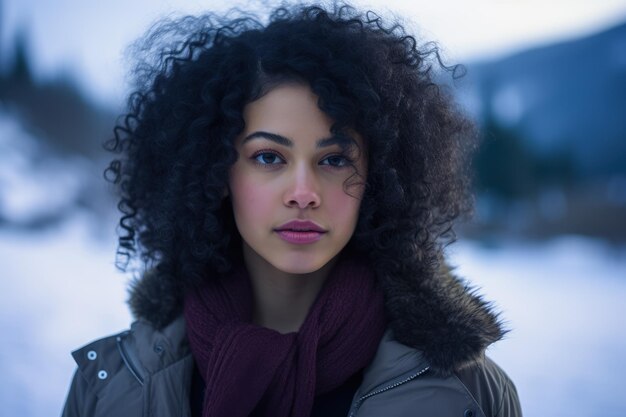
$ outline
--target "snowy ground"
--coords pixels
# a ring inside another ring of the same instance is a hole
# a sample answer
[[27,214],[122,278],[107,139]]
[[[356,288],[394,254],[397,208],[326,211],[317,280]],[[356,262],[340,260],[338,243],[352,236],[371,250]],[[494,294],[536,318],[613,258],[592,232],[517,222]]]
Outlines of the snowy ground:
[[130,317],[124,304],[126,278],[115,271],[114,264],[115,245],[92,240],[84,221],[79,220],[43,234],[17,234],[0,230],[0,332],[5,343],[0,352],[0,416],[40,417],[59,415],[75,365],[70,355],[70,351],[91,340],[127,327]]
[[539,246],[516,243],[508,243],[498,248],[487,249],[471,243],[463,243],[454,248],[454,260],[460,272],[481,288],[488,299],[495,300],[512,330],[506,340],[495,345],[488,353],[501,364],[516,383],[526,416],[594,416],[626,416],[626,397],[623,383],[626,367],[626,247],[610,248],[601,243],[567,236]]
[[[574,238],[563,238],[537,246],[516,242],[487,247],[471,242],[462,242],[451,247],[451,258],[460,273],[479,286],[488,299],[495,300],[512,331],[505,341],[499,343],[489,351],[516,382],[526,416],[588,416],[617,417],[626,415],[626,404],[621,383],[626,372],[626,313],[626,248],[609,248],[601,243]],[[100,242],[92,238],[85,220],[79,218],[56,230],[34,234],[20,234],[0,229],[0,332],[5,343],[0,352],[0,415],[25,417],[54,416],[60,413],[74,367],[70,351],[95,338],[118,331],[127,326],[130,317],[124,304],[126,279],[114,269],[114,242]]]

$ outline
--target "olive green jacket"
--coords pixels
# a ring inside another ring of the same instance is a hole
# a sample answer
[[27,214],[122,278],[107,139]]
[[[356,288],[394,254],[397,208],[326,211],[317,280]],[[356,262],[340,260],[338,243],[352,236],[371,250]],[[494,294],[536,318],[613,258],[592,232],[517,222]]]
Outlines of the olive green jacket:
[[[191,417],[189,401],[192,375],[194,365],[185,334],[184,318],[180,317],[159,331],[145,320],[137,320],[128,331],[98,340],[75,351],[73,355],[78,365],[63,412],[63,417],[154,417]],[[365,370],[362,383],[354,396],[349,416],[361,417],[423,416],[434,417],[521,417],[521,411],[515,387],[505,373],[491,359],[485,358],[445,376],[432,368],[428,361],[420,351],[395,341],[391,331],[387,331],[380,344],[374,360]]]

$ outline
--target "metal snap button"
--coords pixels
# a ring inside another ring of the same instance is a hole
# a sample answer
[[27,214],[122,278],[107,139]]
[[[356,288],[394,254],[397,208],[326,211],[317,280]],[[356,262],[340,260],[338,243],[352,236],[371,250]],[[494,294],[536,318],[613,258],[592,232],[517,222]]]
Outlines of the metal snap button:
[[97,353],[94,351],[92,350],[87,353],[87,358],[92,361],[96,359],[97,357]]
[[98,378],[102,380],[106,379],[108,376],[107,372],[104,370],[100,370],[98,373]]
[[464,413],[464,417],[474,417],[474,411],[471,409],[466,409]]

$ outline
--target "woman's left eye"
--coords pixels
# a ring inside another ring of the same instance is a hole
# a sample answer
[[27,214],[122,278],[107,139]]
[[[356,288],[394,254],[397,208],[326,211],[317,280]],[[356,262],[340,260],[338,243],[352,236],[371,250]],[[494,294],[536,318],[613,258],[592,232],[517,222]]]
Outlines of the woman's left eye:
[[327,165],[335,167],[344,167],[350,164],[347,158],[343,156],[339,155],[333,155],[323,159],[320,163],[320,165]]

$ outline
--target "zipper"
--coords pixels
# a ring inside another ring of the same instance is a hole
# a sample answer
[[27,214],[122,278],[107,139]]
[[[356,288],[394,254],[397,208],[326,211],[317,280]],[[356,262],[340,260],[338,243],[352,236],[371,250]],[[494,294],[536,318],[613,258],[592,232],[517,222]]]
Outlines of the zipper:
[[429,369],[429,365],[419,371],[413,373],[406,377],[404,377],[399,380],[388,385],[383,386],[382,388],[378,388],[362,396],[356,400],[350,412],[349,417],[354,417],[359,408],[364,400],[378,394],[385,392],[389,390],[397,387],[410,381],[425,373]]
[[129,334],[126,332],[116,338],[117,342],[118,349],[124,363],[131,373],[139,383],[142,387],[144,384],[144,379],[140,372],[139,368],[131,358],[130,352],[126,348],[124,345],[124,338]]

